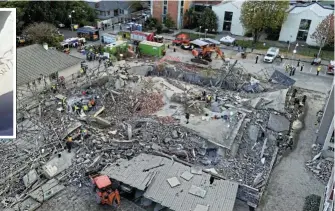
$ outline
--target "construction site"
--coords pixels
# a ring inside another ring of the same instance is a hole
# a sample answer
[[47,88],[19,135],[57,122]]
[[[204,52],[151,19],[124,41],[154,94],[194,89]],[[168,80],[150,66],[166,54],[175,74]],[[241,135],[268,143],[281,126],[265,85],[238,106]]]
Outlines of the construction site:
[[[302,128],[308,97],[302,89],[294,87],[294,80],[279,71],[275,71],[271,76],[264,71],[257,75],[249,74],[239,60],[227,60],[215,68],[202,65],[173,61],[168,52],[162,59],[143,58],[139,59],[131,58],[117,62],[112,67],[102,67],[96,63],[82,75],[75,74],[65,79],[64,85],[55,91],[45,90],[42,85],[32,86],[17,91],[17,138],[13,140],[5,140],[0,143],[0,179],[1,210],[113,210],[117,203],[119,210],[125,210],[226,211],[237,210],[237,204],[257,209],[267,185],[273,166],[292,149]],[[113,184],[117,184],[121,199],[120,204],[112,198],[112,207],[97,204],[91,180],[98,181],[92,173],[108,177]],[[95,99],[96,105],[88,111],[73,111],[77,102],[87,102],[91,99]],[[72,150],[68,152],[66,142],[70,136],[73,141]]]

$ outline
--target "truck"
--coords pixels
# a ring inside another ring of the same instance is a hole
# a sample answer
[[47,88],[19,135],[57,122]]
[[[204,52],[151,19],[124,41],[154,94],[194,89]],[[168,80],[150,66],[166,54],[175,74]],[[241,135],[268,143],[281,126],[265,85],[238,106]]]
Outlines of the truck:
[[188,34],[183,34],[185,33],[181,34],[180,34],[176,36],[175,40],[172,41],[172,44],[175,45],[179,46],[180,45],[184,43],[186,43],[190,42],[190,38]]
[[263,61],[267,63],[272,63],[279,55],[279,48],[274,47],[270,47],[267,52],[265,56],[264,57]]
[[135,45],[137,45],[142,41],[149,41],[154,42],[163,43],[163,37],[161,36],[155,36],[155,34],[154,33],[150,33],[138,31],[132,31],[130,35],[130,39],[134,42]]
[[153,42],[144,40],[145,41],[143,41],[139,43],[139,47],[140,53],[144,55],[155,56],[161,57],[165,55],[166,50],[165,49],[165,45],[162,43]]

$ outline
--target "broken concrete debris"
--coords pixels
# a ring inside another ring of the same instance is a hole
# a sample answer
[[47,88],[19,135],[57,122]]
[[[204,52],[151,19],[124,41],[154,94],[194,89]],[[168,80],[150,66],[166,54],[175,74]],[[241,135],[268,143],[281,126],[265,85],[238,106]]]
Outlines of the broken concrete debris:
[[[250,79],[243,74],[238,76],[231,72],[224,76],[218,75],[216,80],[207,77],[199,78],[197,74],[191,74],[183,70],[164,70],[161,74],[171,78],[155,77],[145,77],[122,73],[108,74],[104,73],[104,80],[96,83],[101,76],[93,75],[90,82],[82,84],[69,83],[70,88],[62,90],[55,96],[51,92],[43,95],[44,100],[53,99],[52,102],[41,103],[41,115],[36,109],[24,110],[30,118],[18,125],[18,138],[15,145],[23,145],[17,148],[7,144],[0,144],[0,153],[5,162],[4,169],[0,174],[1,181],[0,186],[0,193],[12,196],[28,187],[30,197],[20,203],[32,203],[31,207],[39,206],[64,188],[64,184],[77,187],[90,186],[89,181],[85,174],[87,170],[92,168],[100,170],[123,159],[130,159],[142,153],[164,152],[174,160],[179,159],[192,165],[189,171],[183,171],[179,178],[175,175],[166,180],[171,189],[208,172],[253,187],[262,186],[271,170],[270,165],[280,132],[289,131],[291,118],[281,116],[286,112],[284,108],[287,89],[274,91],[277,93],[261,93],[256,105],[248,105],[256,96],[245,92],[262,92],[265,85],[254,78]],[[77,99],[87,100],[91,95],[96,97],[97,107],[89,112],[84,112],[83,118],[66,108],[61,112],[56,112],[59,102],[65,98],[69,101]],[[193,185],[188,192],[203,199],[207,192],[200,186]],[[68,135],[74,136],[73,153],[62,152]],[[16,163],[15,168],[26,174],[23,178],[24,188],[19,183],[21,176],[9,167]],[[210,205],[198,204],[194,211],[210,210]],[[258,200],[257,193],[245,196],[251,204]],[[208,104],[202,97],[203,91],[212,96],[212,101]],[[284,148],[288,139],[285,135],[281,135],[280,147]],[[86,129],[90,135],[84,139],[78,130]],[[7,189],[6,182],[10,178],[17,182]],[[43,185],[40,173],[50,181]],[[187,112],[191,114],[187,125],[185,116]],[[162,166],[158,165],[146,171],[153,171]],[[81,97],[83,89],[89,92]],[[200,72],[200,68],[194,68],[195,72]],[[33,191],[31,187],[41,186]],[[248,86],[241,87],[246,81]],[[60,101],[53,104],[55,98]],[[16,153],[21,148],[27,149]],[[33,145],[31,140],[37,140]],[[318,168],[324,168],[321,163]],[[262,137],[262,130],[266,137]],[[210,136],[215,132],[217,136]],[[44,191],[50,192],[46,196]],[[202,170],[205,165],[207,170]],[[175,65],[179,69],[183,67]]]

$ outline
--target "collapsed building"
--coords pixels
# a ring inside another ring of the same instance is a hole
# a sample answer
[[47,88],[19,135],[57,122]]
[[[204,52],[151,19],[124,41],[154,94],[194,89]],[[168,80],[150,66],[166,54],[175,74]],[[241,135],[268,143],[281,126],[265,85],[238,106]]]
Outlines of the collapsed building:
[[[1,188],[2,206],[16,210],[20,209],[35,210],[68,186],[80,187],[91,186],[85,172],[93,169],[97,170],[136,189],[141,207],[152,206],[174,210],[232,210],[236,199],[243,201],[252,207],[257,207],[274,164],[294,143],[301,128],[306,100],[296,89],[288,88],[294,82],[277,72],[270,79],[264,81],[247,74],[236,62],[218,71],[213,70],[213,76],[203,72],[201,67],[193,66],[191,71],[182,65],[167,61],[159,65],[146,61],[135,64],[131,68],[121,64],[117,67],[103,68],[91,68],[86,75],[78,78],[70,76],[66,79],[66,87],[60,88],[57,94],[41,91],[45,89],[43,85],[30,88],[30,94],[23,93],[18,100],[20,119],[16,141],[7,141],[1,144],[2,168],[0,184]],[[92,96],[98,100],[96,110],[76,114],[71,108],[74,102],[83,102]],[[64,151],[65,139],[70,135],[75,138],[74,149],[71,153]],[[217,98],[210,103],[200,100],[203,91]],[[89,131],[90,137],[83,139],[77,132],[82,127]],[[190,113],[189,123],[186,123],[185,112]],[[63,108],[62,101],[67,98],[67,108]],[[83,90],[90,93],[84,95]]]

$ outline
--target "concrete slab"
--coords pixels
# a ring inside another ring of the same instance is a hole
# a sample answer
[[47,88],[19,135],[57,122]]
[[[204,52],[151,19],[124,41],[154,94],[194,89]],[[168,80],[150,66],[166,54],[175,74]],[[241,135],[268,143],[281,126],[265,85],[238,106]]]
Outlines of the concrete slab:
[[51,159],[44,165],[42,167],[42,171],[45,176],[49,179],[51,179],[72,165],[72,160],[75,156],[75,153],[73,152],[70,153],[66,151],[62,151],[64,152],[61,152],[61,157],[55,156]]
[[193,185],[192,185],[189,191],[190,194],[201,197],[202,198],[204,198],[206,194],[206,190],[203,189],[197,186]]
[[191,179],[192,179],[193,175],[194,174],[189,173],[191,172],[185,171],[181,176],[182,178],[188,181]]
[[271,112],[267,127],[272,130],[278,132],[288,131],[289,130],[290,122],[286,117],[280,115],[276,115],[272,113]]
[[97,117],[94,118],[94,121],[99,124],[105,127],[107,127],[111,125],[111,124],[112,123],[107,120],[97,116]]
[[41,203],[37,201],[30,197],[28,197],[28,198],[20,203],[15,204],[14,207],[13,211],[16,210],[33,211],[37,210],[41,205]]
[[196,211],[209,211],[209,205],[205,205],[207,206],[203,205],[197,204],[195,209],[193,210]]
[[282,113],[285,112],[285,105],[286,97],[288,90],[289,89],[282,89],[277,91],[264,93],[261,96],[250,100],[250,105],[254,108],[260,108],[264,109],[265,108],[270,109],[274,109],[275,111],[282,112]]
[[178,179],[177,177],[173,177],[168,179],[167,180],[167,181],[170,185],[172,188],[177,186],[181,184]]
[[82,126],[83,125],[79,122],[77,122],[73,124],[64,132],[62,137],[60,138],[63,140],[70,134],[75,130]]
[[192,174],[201,175],[202,173],[202,169],[199,167],[191,167],[191,172]]
[[29,174],[26,174],[23,178],[24,185],[27,187],[36,182],[38,178],[38,177],[37,173],[35,169],[32,170],[27,173]]
[[29,196],[41,203],[48,200],[59,192],[65,188],[65,186],[60,184],[59,184],[58,180],[54,179],[52,179],[50,180],[39,188],[29,194]]
[[[183,126],[188,128],[192,130],[200,136],[206,139],[217,146],[225,148],[230,149],[233,143],[245,117],[245,112],[237,120],[237,110],[232,109],[228,111],[234,113],[233,119],[230,123],[222,119],[216,120],[210,118],[206,118],[210,120],[202,120],[207,117],[198,116],[190,117],[189,124],[186,124],[186,118],[182,115],[180,124]],[[215,113],[208,111],[209,117],[216,115],[221,116],[221,113]]]
[[250,125],[248,129],[248,136],[251,140],[255,142],[257,141],[260,128],[259,126],[255,125]]

